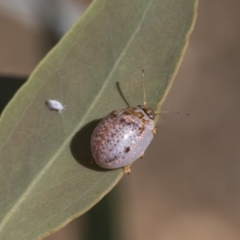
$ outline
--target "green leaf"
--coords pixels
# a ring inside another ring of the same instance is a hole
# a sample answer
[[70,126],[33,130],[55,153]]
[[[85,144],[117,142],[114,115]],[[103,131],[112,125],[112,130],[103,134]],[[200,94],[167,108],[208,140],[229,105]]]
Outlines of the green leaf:
[[[148,105],[154,109],[159,109],[169,89],[183,55],[195,18],[196,1],[192,0],[99,0],[93,2],[83,17],[66,35],[37,67],[26,84],[16,94],[1,116],[0,125],[0,239],[36,239],[58,229],[88,210],[116,185],[123,175],[122,169],[112,170],[104,170],[88,162],[91,158],[90,143],[91,134],[99,119],[105,116],[112,110],[124,107],[125,103],[118,90],[115,82],[119,81],[122,92],[131,106],[142,104],[143,100],[141,85],[141,68],[145,69],[146,88]],[[49,99],[55,99],[67,106],[62,114],[49,110],[44,103]]]

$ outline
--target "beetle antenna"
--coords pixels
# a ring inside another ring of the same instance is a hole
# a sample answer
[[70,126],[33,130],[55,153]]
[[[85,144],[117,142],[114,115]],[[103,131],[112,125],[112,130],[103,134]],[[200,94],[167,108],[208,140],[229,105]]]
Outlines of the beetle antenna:
[[155,112],[155,114],[159,115],[161,113],[173,113],[185,115],[189,116],[190,114],[186,112],[180,111],[161,111],[159,112]]
[[144,99],[143,106],[146,106],[147,105],[146,96],[145,80],[144,77],[144,69],[142,69],[142,82],[143,96]]

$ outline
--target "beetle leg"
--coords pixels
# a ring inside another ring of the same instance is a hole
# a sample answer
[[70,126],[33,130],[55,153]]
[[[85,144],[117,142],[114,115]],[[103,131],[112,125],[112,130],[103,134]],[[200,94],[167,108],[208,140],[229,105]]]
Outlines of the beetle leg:
[[155,128],[152,130],[153,134],[157,134],[158,132],[157,128]]
[[127,175],[131,173],[130,165],[127,165],[123,167],[124,171],[124,174],[128,174]]
[[95,162],[94,158],[92,156],[89,162],[92,164]]
[[144,157],[144,152],[140,155],[140,159],[143,159]]

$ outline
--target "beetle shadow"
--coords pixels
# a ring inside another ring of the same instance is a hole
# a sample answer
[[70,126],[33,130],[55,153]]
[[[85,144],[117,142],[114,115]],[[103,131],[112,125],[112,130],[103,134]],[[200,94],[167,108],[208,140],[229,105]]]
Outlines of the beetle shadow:
[[117,81],[116,83],[117,89],[121,97],[125,103],[127,107],[130,107],[130,105],[127,100],[122,91],[120,85],[121,84]]
[[70,149],[73,156],[77,162],[87,168],[102,172],[106,171],[108,171],[104,169],[99,167],[93,160],[90,143],[91,141],[91,136],[95,128],[101,120],[102,119],[98,119],[91,122],[87,124],[78,131],[74,136],[70,144]]

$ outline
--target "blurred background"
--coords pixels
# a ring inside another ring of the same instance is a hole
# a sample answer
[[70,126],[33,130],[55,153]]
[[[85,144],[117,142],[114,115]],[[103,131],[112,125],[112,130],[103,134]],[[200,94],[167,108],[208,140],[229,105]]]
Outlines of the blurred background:
[[[64,228],[45,239],[50,240],[111,240],[147,240],[240,240],[240,234],[240,145],[240,43],[240,1],[236,0],[225,1],[221,0],[215,1],[201,0],[199,4],[198,18],[185,56],[172,88],[161,110],[178,111],[184,111],[191,113],[189,117],[178,114],[162,114],[157,124],[159,132],[146,152],[144,159],[136,162],[132,167],[132,173],[128,176],[124,176],[118,185],[101,201],[87,213],[73,221]],[[59,39],[81,15],[91,2],[87,0],[34,0],[0,0],[0,75],[21,78],[27,77],[38,63]]]

